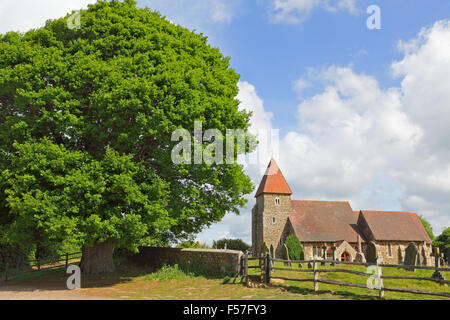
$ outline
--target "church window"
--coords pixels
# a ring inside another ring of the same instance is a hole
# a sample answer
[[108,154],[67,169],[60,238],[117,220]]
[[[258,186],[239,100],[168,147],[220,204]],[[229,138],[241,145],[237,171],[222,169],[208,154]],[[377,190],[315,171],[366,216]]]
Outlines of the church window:
[[391,256],[392,256],[392,249],[391,244],[388,244],[388,255]]
[[275,203],[276,205],[280,205],[280,198],[276,197],[278,198],[275,198]]
[[321,247],[319,246],[316,247],[315,245],[313,248],[313,256],[319,257],[320,255],[321,257]]
[[272,220],[274,224],[276,220],[274,216],[272,219]]

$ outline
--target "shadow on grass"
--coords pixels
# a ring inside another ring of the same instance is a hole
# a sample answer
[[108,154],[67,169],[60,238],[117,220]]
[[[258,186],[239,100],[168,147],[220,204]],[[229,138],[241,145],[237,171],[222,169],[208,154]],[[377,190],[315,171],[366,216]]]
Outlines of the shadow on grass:
[[[12,279],[5,282],[0,282],[0,290],[5,291],[24,291],[47,290],[67,290],[67,281],[71,274],[67,274],[65,266],[60,266],[62,267],[47,270],[37,271],[30,273],[22,274]],[[109,287],[117,284],[130,282],[133,278],[147,274],[155,270],[151,270],[127,265],[118,265],[115,273],[96,275],[81,275],[81,288],[98,288]]]
[[[81,287],[82,289],[111,287],[118,284],[128,283],[132,281],[137,277],[144,277],[149,276],[143,281],[161,280],[165,280],[157,274],[161,273],[162,267],[149,265],[142,266],[119,260],[115,261],[116,267],[116,272],[110,274],[92,275],[81,275]],[[0,290],[5,292],[9,291],[22,292],[30,292],[39,290],[63,291],[67,290],[67,280],[71,274],[67,274],[65,266],[49,270],[45,270],[21,275],[14,279],[4,282],[0,282]],[[237,274],[230,274],[222,273],[216,270],[205,270],[194,264],[180,266],[179,271],[183,273],[183,279],[198,277],[209,279],[221,279],[223,284],[237,284],[242,283],[242,277]],[[157,276],[152,278],[152,274]]]
[[312,289],[297,287],[298,286],[280,285],[275,285],[271,284],[270,287],[273,288],[284,288],[287,292],[304,295],[316,295],[319,300],[320,296],[327,294],[335,297],[337,301],[341,298],[346,298],[354,300],[379,300],[379,298],[375,296],[353,293],[348,291],[342,290],[333,291],[331,290],[319,290],[316,292]]

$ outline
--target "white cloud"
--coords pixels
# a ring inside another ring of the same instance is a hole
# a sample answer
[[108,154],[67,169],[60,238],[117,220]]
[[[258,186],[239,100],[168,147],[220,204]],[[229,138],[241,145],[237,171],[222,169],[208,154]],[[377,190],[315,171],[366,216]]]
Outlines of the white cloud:
[[0,3],[0,33],[5,33],[9,31],[18,31],[25,32],[33,28],[38,28],[44,26],[46,20],[59,18],[64,16],[71,11],[86,8],[88,4],[96,3],[96,0],[21,0],[2,0]]
[[168,18],[179,24],[192,29],[196,29],[202,31],[210,25],[215,24],[227,24],[231,22],[235,13],[236,6],[242,1],[240,0],[232,0],[228,1],[222,0],[153,0],[148,2],[149,7],[160,12]]
[[[399,43],[399,47],[404,53],[404,58],[391,64],[394,74],[402,78],[401,87],[381,89],[376,79],[370,76],[355,73],[350,67],[342,68],[334,66],[327,69],[316,71],[315,80],[319,79],[325,87],[322,92],[302,102],[298,108],[299,125],[303,132],[289,132],[282,142],[282,165],[294,189],[301,197],[316,196],[323,199],[330,198],[347,199],[362,206],[371,204],[370,196],[377,197],[377,190],[371,189],[380,175],[396,190],[394,196],[404,210],[415,211],[429,219],[437,232],[450,225],[450,129],[450,21],[440,21],[430,28],[423,29],[416,38],[406,43]],[[378,207],[374,209],[392,209],[385,207]]]
[[[416,212],[430,221],[437,235],[450,224],[450,99],[450,21],[441,21],[423,30],[415,39],[398,45],[404,54],[402,59],[392,64],[392,71],[402,80],[400,87],[382,88],[373,76],[357,73],[350,67],[332,66],[326,69],[309,71],[307,77],[298,81],[300,91],[305,83],[322,85],[324,89],[320,93],[302,101],[298,107],[299,130],[288,132],[280,142],[280,156],[278,162],[294,193],[293,199],[349,200],[354,209],[403,210]],[[241,81],[239,95],[243,107],[254,112],[252,128],[272,128],[273,115],[265,110],[263,102],[252,85]],[[254,199],[249,196],[249,204],[239,217],[227,216],[219,226],[228,230],[230,237],[241,237],[250,242],[251,220],[250,209],[254,204]],[[261,172],[246,171],[257,185],[261,180]]]
[[[199,241],[212,244],[212,240],[216,240],[222,238],[224,234],[231,238],[240,238],[251,244],[251,209],[254,204],[254,196],[256,190],[251,194],[246,197],[248,201],[247,206],[241,210],[240,215],[231,214],[227,214],[222,221],[201,233],[198,236]],[[238,84],[239,90],[238,99],[241,103],[239,108],[252,112],[251,124],[249,131],[253,134],[264,132],[271,132],[272,126],[273,114],[265,110],[263,101],[258,95],[255,87],[251,84],[245,81],[240,81]],[[272,154],[263,154],[261,160],[255,165],[251,165],[247,162],[245,166],[246,172],[252,180],[255,185],[258,185]],[[261,146],[270,144],[270,140],[267,141],[268,136],[257,136]]]
[[312,11],[316,8],[320,8],[331,12],[346,11],[354,15],[357,11],[355,4],[356,0],[272,0],[272,10],[271,14],[273,22],[279,22],[293,24],[301,23],[308,18]]

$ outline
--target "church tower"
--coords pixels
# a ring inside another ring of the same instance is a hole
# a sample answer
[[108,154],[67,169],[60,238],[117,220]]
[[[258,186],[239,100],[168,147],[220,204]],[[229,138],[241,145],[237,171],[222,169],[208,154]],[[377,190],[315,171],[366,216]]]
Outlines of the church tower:
[[281,257],[281,247],[284,242],[283,234],[287,225],[287,221],[292,212],[291,196],[292,192],[278,166],[274,159],[271,160],[261,181],[258,189],[255,195],[256,203],[252,210],[252,248],[254,256],[259,256],[264,241],[269,249],[272,244],[274,246],[276,257]]

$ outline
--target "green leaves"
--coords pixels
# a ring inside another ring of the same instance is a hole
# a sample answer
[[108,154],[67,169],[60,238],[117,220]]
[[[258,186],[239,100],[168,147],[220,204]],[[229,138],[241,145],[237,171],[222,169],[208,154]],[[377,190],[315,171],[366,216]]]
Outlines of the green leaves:
[[171,133],[179,127],[193,132],[194,120],[202,120],[204,129],[215,128],[225,133],[225,129],[248,129],[250,114],[238,110],[237,83],[239,76],[229,65],[229,58],[223,57],[219,50],[208,45],[205,37],[173,24],[148,9],[138,9],[134,1],[100,1],[81,12],[81,29],[67,29],[66,18],[47,21],[45,27],[22,34],[12,32],[0,36],[0,168],[3,172],[0,184],[0,228],[7,229],[8,237],[35,242],[73,240],[85,244],[111,237],[117,245],[135,248],[143,238],[148,243],[162,243],[196,233],[213,223],[220,221],[227,212],[237,212],[245,203],[244,196],[252,191],[253,186],[240,165],[177,165],[172,163],[170,153],[176,142],[171,141]]
[[[14,222],[7,226],[5,232],[13,242],[38,241],[42,244],[56,242],[78,242],[83,245],[114,239],[116,245],[134,249],[140,244],[140,239],[161,227],[164,231],[171,226],[164,208],[167,189],[163,182],[155,176],[150,179],[151,173],[146,173],[142,164],[134,163],[131,156],[122,156],[108,147],[103,160],[99,161],[93,159],[88,154],[77,151],[70,151],[45,139],[37,143],[14,144],[17,151],[11,158],[9,168],[1,174],[8,209]],[[147,228],[150,223],[154,228]],[[155,238],[160,235],[152,234]]]
[[304,254],[304,250],[302,245],[301,243],[295,234],[288,235],[285,241],[285,244],[288,249],[289,258],[292,260],[299,260],[303,259]]

